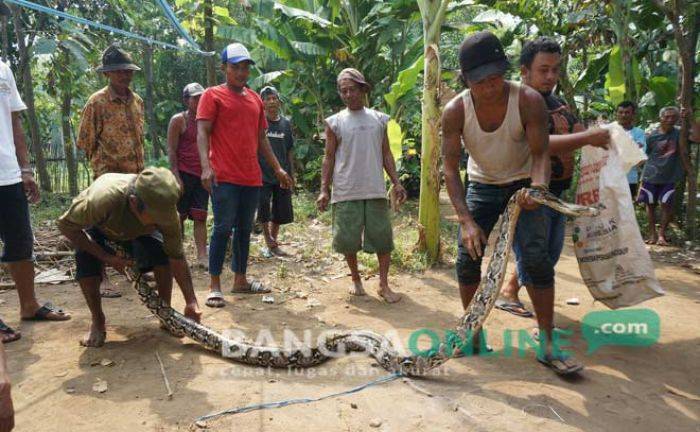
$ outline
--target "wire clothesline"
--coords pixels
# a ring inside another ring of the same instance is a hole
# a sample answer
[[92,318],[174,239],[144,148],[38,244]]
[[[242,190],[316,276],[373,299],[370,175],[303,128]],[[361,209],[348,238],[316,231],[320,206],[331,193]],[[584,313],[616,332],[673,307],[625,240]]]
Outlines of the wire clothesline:
[[172,10],[165,0],[158,0],[159,5],[175,28],[188,43],[190,47],[185,47],[166,42],[161,41],[101,23],[73,15],[25,0],[3,0],[5,2],[28,8],[43,13],[55,16],[84,25],[119,34],[126,37],[143,41],[151,45],[157,45],[176,50],[183,51],[194,52],[201,55],[210,56],[215,53],[201,50],[199,46],[181,25],[175,16]]

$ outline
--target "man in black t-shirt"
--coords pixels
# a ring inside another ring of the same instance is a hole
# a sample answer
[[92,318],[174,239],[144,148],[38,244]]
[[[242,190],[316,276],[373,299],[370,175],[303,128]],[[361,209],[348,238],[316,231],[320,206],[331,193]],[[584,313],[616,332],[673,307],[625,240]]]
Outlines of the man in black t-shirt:
[[[260,155],[259,160],[263,177],[263,184],[260,195],[260,200],[258,212],[258,221],[262,226],[268,255],[286,255],[280,248],[277,240],[279,232],[280,225],[287,224],[293,222],[292,190],[281,188],[277,179],[272,169]],[[261,90],[260,94],[263,101],[268,124],[267,136],[274,153],[283,169],[293,177],[293,147],[294,143],[291,122],[279,113],[281,104],[278,91],[273,86],[267,86]]]

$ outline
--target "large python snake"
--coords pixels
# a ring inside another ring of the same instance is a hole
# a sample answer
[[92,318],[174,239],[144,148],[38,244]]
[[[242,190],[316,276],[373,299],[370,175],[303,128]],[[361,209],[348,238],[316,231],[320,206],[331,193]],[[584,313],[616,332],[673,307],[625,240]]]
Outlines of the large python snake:
[[[369,331],[348,330],[331,334],[320,344],[314,347],[284,348],[254,345],[248,342],[229,339],[204,325],[192,321],[163,302],[156,291],[138,274],[134,274],[134,285],[142,301],[172,333],[189,337],[205,347],[237,362],[257,366],[279,368],[305,368],[319,365],[340,353],[363,352],[375,359],[380,366],[389,371],[409,376],[420,376],[441,365],[454,356],[460,355],[455,342],[442,341],[437,348],[414,355],[399,353],[385,336]],[[521,209],[517,202],[517,195],[527,193],[536,202],[570,216],[591,216],[597,213],[596,209],[567,203],[547,192],[537,189],[522,189],[512,196],[494,228],[495,244],[491,252],[489,264],[470,305],[456,326],[455,333],[463,341],[481,328],[494,305],[504,278],[517,222]]]

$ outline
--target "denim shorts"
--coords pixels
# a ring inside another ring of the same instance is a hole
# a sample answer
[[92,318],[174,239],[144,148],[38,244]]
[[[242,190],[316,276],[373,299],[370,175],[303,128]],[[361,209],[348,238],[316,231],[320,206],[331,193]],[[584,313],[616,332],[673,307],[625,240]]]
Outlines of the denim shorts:
[[[548,288],[553,286],[554,280],[553,266],[548,254],[547,241],[547,233],[545,221],[545,209],[541,206],[531,211],[525,210],[521,211],[516,230],[514,242],[522,250],[521,258],[523,267],[532,280],[535,287],[540,288]],[[529,180],[522,180],[506,185],[492,185],[474,182],[470,182],[467,188],[466,201],[470,214],[488,238],[501,213],[505,210],[511,196],[520,189],[529,185]],[[460,284],[465,285],[479,284],[481,277],[481,265],[482,259],[473,260],[461,242],[461,228],[458,234],[458,253],[456,265],[457,278]]]
[[[546,224],[548,253],[547,254],[553,267],[555,267],[560,257],[563,248],[565,237],[566,219],[565,215],[549,207],[543,207],[544,217],[544,223]],[[518,242],[514,242],[513,249],[517,269],[518,279],[520,286],[533,286],[533,281],[525,269],[522,259],[522,251]]]

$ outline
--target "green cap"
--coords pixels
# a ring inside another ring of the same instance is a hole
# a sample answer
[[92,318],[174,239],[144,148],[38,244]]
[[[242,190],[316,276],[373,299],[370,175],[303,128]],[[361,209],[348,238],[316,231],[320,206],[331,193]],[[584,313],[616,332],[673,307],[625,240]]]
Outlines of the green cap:
[[175,177],[170,170],[164,168],[148,167],[138,175],[135,182],[135,190],[137,195],[144,203],[147,211],[152,218],[160,224],[167,224],[178,220],[177,206],[181,193],[179,185]]

